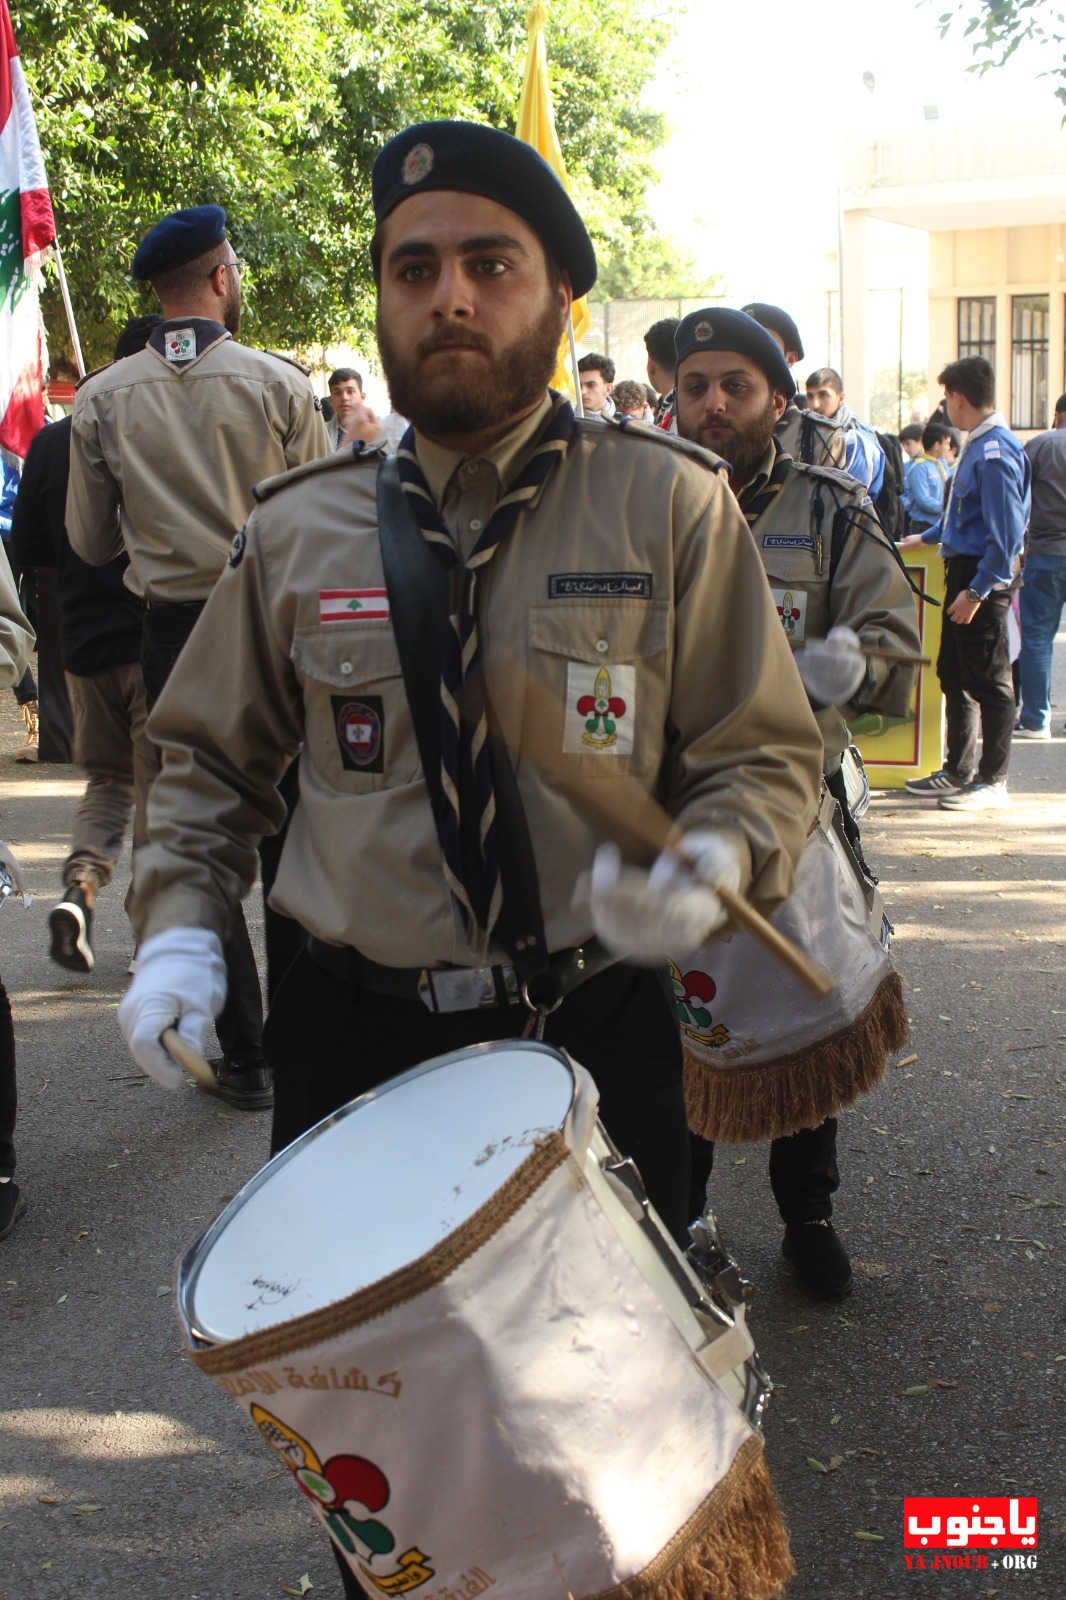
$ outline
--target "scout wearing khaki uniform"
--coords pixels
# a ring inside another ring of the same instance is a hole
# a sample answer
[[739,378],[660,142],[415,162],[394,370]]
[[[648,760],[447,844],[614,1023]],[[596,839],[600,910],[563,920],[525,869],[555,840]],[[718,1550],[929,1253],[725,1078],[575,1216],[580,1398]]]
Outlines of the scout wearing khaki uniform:
[[[782,450],[796,462],[845,469],[845,442],[838,430],[833,428],[815,413],[801,408],[791,399],[773,430]],[[768,332],[779,345],[790,369],[804,359],[804,349],[796,321],[784,308],[765,302],[751,302],[741,309]]]
[[[596,1078],[604,1127],[639,1166],[653,1203],[677,1237],[687,1224],[687,1149],[679,1041],[665,985],[665,957],[679,933],[697,937],[725,919],[712,883],[727,881],[767,910],[786,896],[817,798],[821,744],[747,529],[714,458],[652,434],[574,418],[570,405],[546,391],[572,296],[592,287],[596,263],[585,229],[561,185],[529,146],[480,126],[438,122],[409,129],[388,144],[374,168],[379,346],[394,407],[414,420],[395,458],[336,456],[266,486],[151,721],[165,761],[150,804],[150,842],[136,864],[141,963],[119,1017],[137,1061],[162,1083],[181,1081],[158,1041],[170,1021],[193,1042],[222,995],[219,935],[254,869],[254,840],[279,821],[273,783],[300,746],[300,794],[273,897],[312,934],[271,1008],[267,1041],[276,1077],[275,1148],[353,1096],[435,1054],[520,1035],[536,1003],[546,1040],[568,1047]],[[568,793],[569,774],[605,786],[627,780],[666,801],[705,872],[677,869],[669,888],[596,848],[603,836]],[[524,810],[543,913],[544,979],[561,1003],[525,1002],[516,978],[529,949],[513,918],[532,898],[511,870],[519,813]],[[614,959],[592,936],[615,925],[636,879],[650,908],[637,940],[653,971]],[[408,651],[411,594],[426,582],[432,599]],[[412,1128],[412,1161],[433,1130]],[[417,582],[394,582],[401,552]],[[431,695],[410,703],[428,664]],[[365,1592],[342,1560],[346,1593]],[[575,904],[575,883],[592,868],[591,884]],[[744,616],[742,645],[729,625]]]
[[[842,798],[839,774],[841,756],[848,744],[847,718],[867,709],[905,716],[912,687],[913,669],[863,655],[864,645],[919,654],[915,607],[908,582],[863,490],[846,474],[793,461],[782,450],[774,428],[796,389],[779,343],[746,313],[714,307],[688,315],[677,331],[679,429],[684,436],[720,451],[732,464],[734,486],[769,579],[774,606],[814,704],[824,739],[824,770],[831,789]],[[771,1141],[770,1179],[786,1229],[784,1248],[810,1289],[830,1297],[845,1293],[851,1283],[851,1264],[829,1221],[839,1177],[836,1162],[836,1119],[829,1118],[816,1128]],[[713,1146],[695,1141],[696,1188],[709,1174]]]
[[[134,256],[130,273],[154,286],[164,315],[145,348],[92,376],[78,389],[73,416],[66,524],[72,549],[91,565],[102,565],[125,549],[130,557],[125,583],[144,599],[141,658],[147,704],[150,711],[223,567],[234,535],[251,505],[251,488],[255,480],[328,454],[328,444],[317,400],[304,370],[284,358],[243,346],[233,337],[239,329],[241,266],[225,233],[226,215],[220,206],[201,206],[173,213],[148,232]],[[269,1106],[273,1094],[262,1053],[262,1007],[258,974],[240,905],[232,909],[233,937],[226,942],[230,992],[218,1025],[222,1057],[216,1068],[217,1090],[231,1105],[252,1110]],[[300,935],[267,912],[268,974],[293,958]],[[139,786],[145,792],[159,766],[151,741]],[[196,668],[214,681],[202,659]]]

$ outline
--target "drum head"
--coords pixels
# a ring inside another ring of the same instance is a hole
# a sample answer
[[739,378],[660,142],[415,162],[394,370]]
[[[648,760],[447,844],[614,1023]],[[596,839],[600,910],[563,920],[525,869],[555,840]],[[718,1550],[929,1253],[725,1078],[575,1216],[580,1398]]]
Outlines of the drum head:
[[361,1097],[309,1130],[253,1177],[181,1261],[178,1305],[191,1335],[210,1344],[228,1341],[316,1310],[363,1289],[425,1254],[480,1208],[526,1159],[537,1140],[564,1127],[575,1091],[572,1069],[561,1052],[531,1041],[482,1045],[440,1057]]

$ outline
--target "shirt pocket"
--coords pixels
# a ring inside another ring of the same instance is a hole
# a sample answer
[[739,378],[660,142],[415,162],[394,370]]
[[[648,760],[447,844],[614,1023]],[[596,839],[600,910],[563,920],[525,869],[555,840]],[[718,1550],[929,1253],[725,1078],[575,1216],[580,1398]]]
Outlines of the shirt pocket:
[[525,708],[525,748],[541,750],[541,761],[549,770],[579,769],[582,775],[609,778],[622,772],[654,777],[661,765],[669,710],[669,687],[672,650],[671,609],[668,601],[600,601],[592,602],[557,601],[532,607],[529,616],[529,649],[531,688]]
[[[825,577],[817,576],[815,541],[805,535],[773,535],[775,539],[804,538],[804,543],[761,545],[761,552],[776,610],[787,640],[793,645],[801,645],[806,639],[824,636],[824,606],[821,602],[826,584]],[[828,563],[828,538],[823,559]]]
[[417,744],[409,712],[399,656],[391,624],[366,622],[351,627],[332,625],[299,633],[292,639],[292,661],[303,691],[305,710],[305,750],[313,769],[328,787],[342,793],[368,793],[409,783],[421,776]]

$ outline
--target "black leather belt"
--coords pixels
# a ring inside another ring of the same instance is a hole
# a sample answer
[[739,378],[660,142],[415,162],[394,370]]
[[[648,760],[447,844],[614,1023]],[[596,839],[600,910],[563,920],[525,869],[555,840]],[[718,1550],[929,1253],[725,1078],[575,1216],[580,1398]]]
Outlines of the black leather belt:
[[548,972],[536,980],[529,994],[512,965],[433,968],[390,968],[371,961],[352,947],[336,946],[313,937],[308,941],[309,956],[324,970],[345,981],[356,983],[369,991],[404,1000],[418,1000],[431,1012],[454,1012],[525,1004],[530,1010],[551,1011],[576,987],[615,963],[616,959],[596,937],[580,946],[558,952],[550,958]]

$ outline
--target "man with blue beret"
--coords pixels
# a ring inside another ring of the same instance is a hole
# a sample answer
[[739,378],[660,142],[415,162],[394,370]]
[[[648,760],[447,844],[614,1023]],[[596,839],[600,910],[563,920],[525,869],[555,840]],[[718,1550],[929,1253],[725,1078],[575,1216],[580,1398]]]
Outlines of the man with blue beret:
[[[639,1167],[654,1205],[679,1239],[688,1223],[688,1157],[679,1036],[668,997],[666,959],[725,923],[715,883],[727,883],[767,911],[787,895],[817,799],[821,744],[749,534],[716,458],[652,430],[579,418],[549,384],[573,299],[596,281],[594,248],[567,192],[531,147],[490,127],[446,121],[414,125],[386,144],[373,170],[378,344],[393,406],[412,421],[396,456],[348,450],[260,485],[244,538],[197,625],[197,653],[213,662],[211,680],[182,658],[152,719],[164,758],[136,876],[140,968],[119,1013],[134,1059],[163,1084],[181,1079],[158,1043],[162,1016],[194,1041],[225,993],[219,938],[254,872],[256,840],[279,823],[274,783],[299,750],[301,800],[288,833],[272,900],[311,935],[272,1005],[267,1043],[275,1075],[275,1150],[340,1105],[429,1057],[537,1028],[594,1074],[606,1129]],[[627,812],[630,785],[661,798],[676,819],[691,867],[632,842],[628,865],[572,792],[591,777]],[[348,1595],[363,1595],[357,1557],[341,1560]],[[742,643],[730,623],[746,617]]]
[[[914,598],[898,558],[881,530],[864,489],[842,471],[793,461],[774,430],[797,389],[780,342],[745,312],[715,306],[688,314],[677,329],[677,421],[681,436],[716,452],[730,462],[733,486],[768,575],[775,610],[798,665],[822,731],[825,782],[841,806],[860,859],[858,832],[850,818],[841,762],[849,745],[848,720],[867,710],[903,717],[908,711],[914,669],[864,654],[865,646],[919,654]],[[836,1121],[832,1117],[817,1127],[771,1143],[770,1179],[786,1229],[784,1249],[805,1284],[817,1294],[832,1298],[847,1292],[852,1278],[847,1254],[829,1219],[839,1178],[836,1162]],[[693,1150],[699,1179],[709,1175],[711,1149],[700,1139]]]
[[[845,440],[842,431],[834,428],[817,413],[799,406],[796,394],[789,402],[776,427],[775,432],[783,451],[795,460],[847,470]],[[765,302],[752,302],[741,308],[765,329],[780,347],[790,368],[795,367],[804,357],[804,349],[796,321],[784,308]]]
[[[134,253],[132,277],[152,284],[163,314],[144,349],[92,375],[79,386],[73,411],[66,523],[71,548],[90,565],[103,565],[125,550],[129,557],[125,582],[143,601],[141,660],[148,708],[152,709],[218,578],[251,504],[254,481],[325,455],[329,448],[319,406],[305,371],[287,359],[239,344],[242,266],[226,233],[226,212],[216,204],[174,211],[149,230]],[[218,1093],[240,1110],[270,1106],[273,1094],[262,1050],[262,1004],[254,957],[238,900],[227,928],[228,1001],[217,1022],[223,1058],[216,1068]],[[268,947],[284,961],[286,944],[296,939],[270,914],[267,919]],[[205,683],[215,682],[207,655],[195,654],[193,668]],[[155,774],[148,762],[139,776],[141,802]]]

